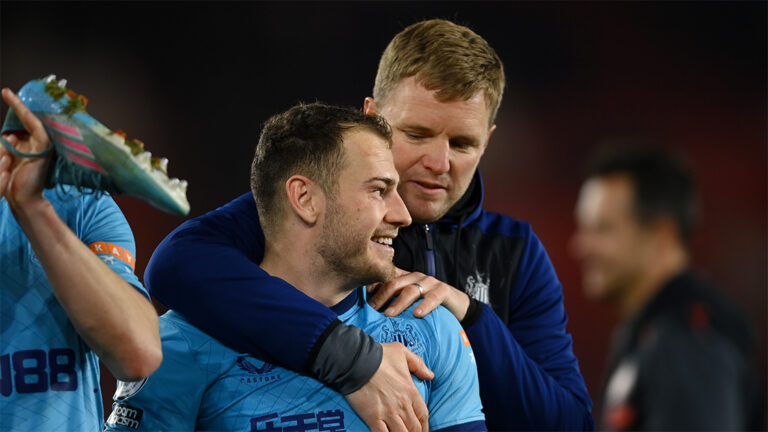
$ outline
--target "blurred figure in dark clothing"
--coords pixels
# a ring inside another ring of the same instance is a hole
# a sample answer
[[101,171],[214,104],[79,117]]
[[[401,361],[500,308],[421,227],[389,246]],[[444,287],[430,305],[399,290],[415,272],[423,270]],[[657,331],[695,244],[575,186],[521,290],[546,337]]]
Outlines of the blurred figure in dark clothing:
[[602,408],[595,411],[595,418],[605,430],[744,430],[760,428],[759,386],[753,363],[753,333],[740,311],[691,269],[689,245],[697,214],[697,193],[689,168],[681,158],[655,150],[614,146],[614,150],[600,153],[589,169],[576,206],[577,231],[572,242],[573,252],[582,265],[583,287],[588,298],[608,302],[624,320],[615,333],[602,392]]

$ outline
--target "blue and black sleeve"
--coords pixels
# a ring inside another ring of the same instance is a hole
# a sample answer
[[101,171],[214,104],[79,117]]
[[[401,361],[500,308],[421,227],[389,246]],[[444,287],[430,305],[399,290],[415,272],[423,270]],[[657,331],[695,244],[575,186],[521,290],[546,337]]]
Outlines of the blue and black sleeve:
[[345,326],[330,309],[301,292],[281,279],[270,276],[257,265],[263,257],[264,241],[253,196],[248,193],[213,211],[184,223],[165,238],[154,252],[145,273],[145,283],[151,294],[164,305],[175,310],[191,322],[233,349],[254,354],[263,359],[297,372],[310,374],[346,395],[364,385],[376,371],[381,361],[381,347],[359,328]]

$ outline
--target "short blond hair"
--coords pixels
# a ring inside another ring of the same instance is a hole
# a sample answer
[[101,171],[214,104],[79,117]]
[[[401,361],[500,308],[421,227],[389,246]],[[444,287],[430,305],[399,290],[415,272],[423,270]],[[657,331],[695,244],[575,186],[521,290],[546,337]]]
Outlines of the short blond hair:
[[412,24],[394,37],[381,56],[373,91],[374,98],[381,105],[386,104],[387,98],[402,79],[414,76],[421,85],[430,90],[437,90],[437,97],[443,101],[458,99],[468,100],[479,91],[484,91],[489,107],[489,125],[494,122],[500,105],[505,84],[503,65],[498,55],[484,39],[468,28],[445,20],[433,19]]

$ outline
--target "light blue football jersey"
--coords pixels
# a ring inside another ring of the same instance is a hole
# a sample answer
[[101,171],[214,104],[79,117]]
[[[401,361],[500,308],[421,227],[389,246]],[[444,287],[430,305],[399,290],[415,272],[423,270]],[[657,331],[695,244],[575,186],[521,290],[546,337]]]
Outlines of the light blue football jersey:
[[[318,381],[230,349],[186,321],[181,315],[171,311],[160,317],[160,325],[164,359],[159,369],[146,380],[134,383],[119,382],[112,413],[105,426],[106,431],[205,430],[275,431],[357,431],[369,430],[341,395]],[[400,342],[422,358],[436,375],[432,381],[414,380],[430,412],[430,430],[437,430],[464,424],[463,430],[482,430],[485,426],[479,394],[477,372],[472,349],[457,320],[447,309],[440,307],[423,319],[412,317],[413,306],[398,317],[388,318],[367,305],[363,289],[358,289],[340,303],[332,308],[346,324],[359,326],[380,342]],[[280,324],[276,323],[273,330],[280,333]]]
[[[103,410],[99,378],[98,357],[78,335],[53,293],[47,278],[28,240],[11,213],[7,202],[3,197],[0,205],[0,431],[98,431],[103,425]],[[72,188],[61,190],[45,190],[44,195],[53,205],[58,215],[82,241],[98,254],[111,269],[149,298],[134,272],[135,243],[127,221],[111,197],[105,196],[98,199],[90,194],[83,194]]]

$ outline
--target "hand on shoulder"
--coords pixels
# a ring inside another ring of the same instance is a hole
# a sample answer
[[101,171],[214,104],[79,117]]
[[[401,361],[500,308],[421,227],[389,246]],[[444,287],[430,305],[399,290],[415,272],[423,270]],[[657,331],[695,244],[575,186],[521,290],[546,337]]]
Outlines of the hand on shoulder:
[[470,304],[470,300],[467,294],[430,276],[417,272],[407,272],[398,268],[397,276],[388,282],[367,287],[369,294],[373,293],[368,301],[375,310],[392,301],[384,312],[388,316],[397,316],[421,298],[424,299],[414,311],[414,316],[421,319],[442,304],[460,321],[465,317]]

